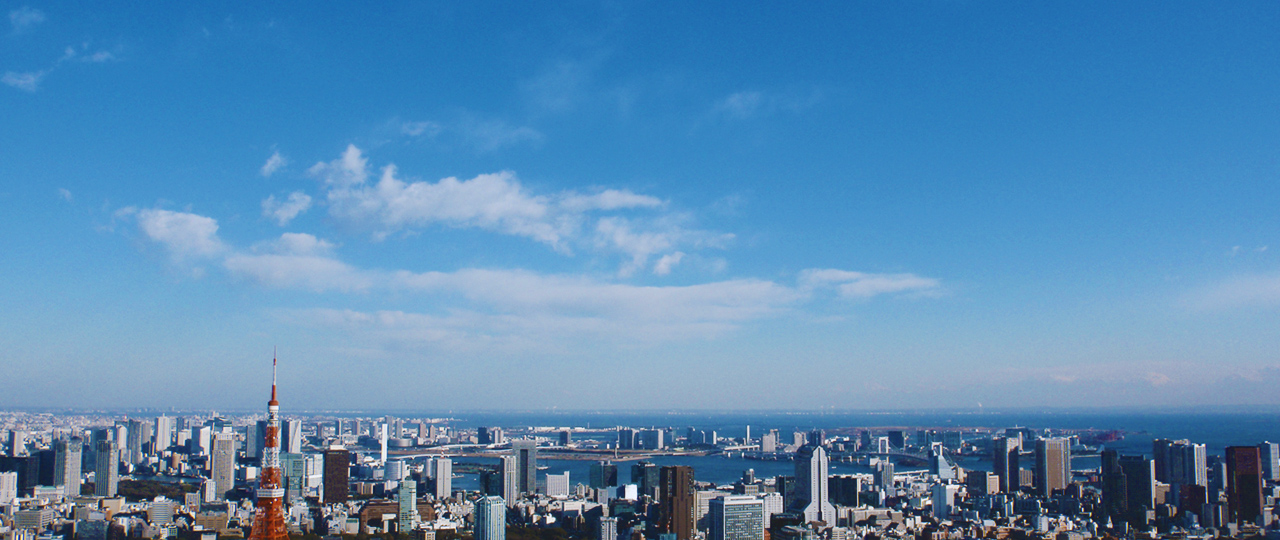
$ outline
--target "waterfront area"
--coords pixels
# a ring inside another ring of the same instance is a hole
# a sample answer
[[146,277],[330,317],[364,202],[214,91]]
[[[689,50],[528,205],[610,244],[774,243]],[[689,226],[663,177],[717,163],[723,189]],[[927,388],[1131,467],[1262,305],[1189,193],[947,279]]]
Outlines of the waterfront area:
[[[9,411],[0,413],[6,444],[0,462],[0,504],[9,507],[8,536],[21,540],[23,530],[94,540],[81,528],[153,537],[250,535],[256,484],[268,477],[268,439],[278,439],[283,525],[295,534],[474,534],[485,497],[501,499],[509,526],[560,530],[570,536],[600,540],[600,527],[619,527],[633,535],[670,535],[671,489],[686,489],[692,514],[687,535],[719,540],[709,519],[713,501],[761,505],[759,529],[784,539],[807,530],[826,538],[870,538],[890,532],[955,531],[983,535],[1001,530],[1059,538],[1177,534],[1186,536],[1259,535],[1278,523],[1273,508],[1280,497],[1276,445],[1265,441],[1280,440],[1280,413],[1249,411],[1192,414],[1011,411],[978,415],[962,412],[648,414],[644,413],[502,413],[282,414],[273,436],[262,414],[198,412],[165,414]],[[1259,502],[1252,515],[1240,511],[1239,470],[1230,474],[1223,454],[1254,451]],[[1148,501],[1108,487],[1117,474],[1132,486],[1133,463],[1146,463]],[[808,495],[795,482],[812,470],[828,488]],[[412,496],[416,509],[389,514],[375,509],[395,506]],[[668,475],[687,474],[687,489],[665,483]],[[40,515],[34,530],[17,516]],[[1171,463],[1171,449],[1191,452]]]

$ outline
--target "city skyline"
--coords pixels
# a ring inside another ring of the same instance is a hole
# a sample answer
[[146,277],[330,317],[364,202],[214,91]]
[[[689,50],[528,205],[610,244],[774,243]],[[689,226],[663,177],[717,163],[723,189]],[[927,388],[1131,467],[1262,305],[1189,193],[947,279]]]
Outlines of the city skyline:
[[981,4],[759,6],[610,4],[365,6],[353,20],[344,10],[301,5],[95,9],[20,1],[6,5],[0,56],[0,252],[0,364],[14,382],[0,407],[233,409],[258,402],[269,348],[280,345],[282,398],[295,410],[884,410],[1055,407],[1277,406],[1280,375],[1280,272],[1277,71],[1269,70],[1280,12],[1275,4],[1074,6]]

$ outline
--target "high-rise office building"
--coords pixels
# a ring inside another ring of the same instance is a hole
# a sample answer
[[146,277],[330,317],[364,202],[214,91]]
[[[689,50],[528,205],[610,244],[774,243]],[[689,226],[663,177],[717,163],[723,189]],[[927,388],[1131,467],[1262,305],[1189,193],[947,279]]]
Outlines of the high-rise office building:
[[833,527],[836,523],[835,508],[829,503],[828,490],[828,458],[823,447],[813,444],[807,444],[798,451],[795,460],[796,480],[795,497],[792,510],[803,514],[805,522],[823,522]]
[[348,499],[350,452],[341,446],[330,446],[324,453],[324,465],[322,491],[322,501],[326,504],[344,502]]
[[1156,509],[1156,485],[1154,461],[1143,456],[1119,456],[1117,463],[1125,483],[1125,504],[1127,508],[1126,517],[1130,525],[1141,530],[1146,530],[1149,525],[1147,518],[1147,511]]
[[299,420],[289,420],[282,423],[282,450],[291,453],[302,453],[302,422]]
[[473,534],[474,540],[505,540],[506,520],[506,505],[501,497],[493,496],[487,496],[475,501],[475,517]]
[[617,465],[607,461],[600,461],[602,462],[593,463],[590,468],[589,487],[598,489],[617,486],[618,481],[617,474]]
[[1064,490],[1071,479],[1071,461],[1069,440],[1061,438],[1037,439],[1035,448],[1036,466],[1035,485],[1037,494],[1046,498],[1058,491]]
[[8,505],[14,501],[18,495],[18,485],[19,483],[17,471],[8,471],[6,472],[0,472],[0,505]]
[[652,450],[659,450],[665,448],[665,432],[660,429],[644,429],[639,432],[637,448]]
[[1102,507],[1103,515],[1110,518],[1113,522],[1126,519],[1128,510],[1127,480],[1123,471],[1120,466],[1118,453],[1114,450],[1106,449],[1101,454],[1100,468],[1102,479]]
[[510,505],[514,505],[519,498],[519,464],[517,456],[501,456],[500,460],[498,473],[500,480],[500,489],[499,493],[504,500]]
[[833,505],[852,507],[856,507],[860,505],[860,494],[862,490],[862,477],[859,475],[833,475],[828,477],[828,489],[830,500]]
[[674,534],[677,540],[692,540],[695,531],[694,469],[688,466],[670,466],[660,468],[660,492],[659,530],[665,533]]
[[401,482],[397,492],[398,512],[398,528],[401,533],[412,530],[416,526],[420,519],[417,509],[417,496],[416,491],[417,483],[412,480]]
[[55,456],[54,469],[54,485],[60,485],[65,486],[65,494],[69,497],[74,497],[80,495],[80,486],[82,462],[82,452],[83,440],[78,437],[73,437],[68,439],[58,439],[54,445]]
[[1274,481],[1280,480],[1280,443],[1265,442],[1258,444],[1262,468],[1263,479]]
[[24,456],[28,454],[26,446],[27,433],[22,430],[9,430],[9,456],[16,457]]
[[537,452],[536,439],[522,439],[511,442],[513,454],[516,458],[518,470],[517,475],[517,488],[518,494],[535,494],[537,490]]
[[127,463],[135,465],[143,461],[143,431],[142,426],[144,425],[141,421],[134,419],[129,419],[126,424],[126,430],[127,443],[124,449]]
[[245,428],[246,432],[245,443],[245,458],[261,459],[263,454],[265,433],[267,428],[267,421],[263,420],[248,424]]
[[569,430],[563,430],[559,432],[559,446],[569,446],[572,442],[572,432]]
[[213,440],[211,471],[211,478],[213,482],[215,498],[220,501],[225,498],[226,493],[234,489],[235,469],[235,460],[236,456],[234,435],[230,433],[215,433]]
[[95,466],[95,495],[102,497],[114,497],[118,491],[118,469],[119,465],[118,450],[114,440],[99,440],[96,447]]
[[949,484],[943,484],[939,483],[933,485],[931,489],[932,501],[932,513],[934,518],[940,520],[949,519],[951,515],[955,510],[956,495],[959,489],[959,485]]
[[1264,504],[1262,468],[1260,448],[1254,446],[1234,446],[1225,448],[1225,458],[1227,470],[1227,487],[1229,520],[1238,524],[1255,523],[1261,515]]
[[616,517],[601,517],[597,531],[596,540],[617,540],[618,532],[618,522]]
[[306,466],[306,459],[303,454],[291,453],[281,453],[280,458],[286,494],[286,500],[291,502],[303,498],[306,482],[307,473]]
[[1020,486],[1020,442],[1018,438],[1004,437],[993,439],[993,471],[999,479],[1000,492],[1011,493],[1017,492]]
[[906,449],[906,436],[905,431],[899,430],[891,430],[887,432],[889,444],[895,449]]
[[710,540],[764,540],[764,504],[760,499],[750,496],[724,496],[711,500],[708,515]]
[[175,433],[173,418],[162,415],[155,419],[155,423],[153,447],[153,451],[158,454],[168,449],[173,444]]
[[641,461],[632,465],[631,476],[631,482],[637,485],[640,494],[656,499],[659,495],[660,481],[660,468],[655,464],[645,461]]
[[617,431],[617,448],[623,450],[635,449],[636,445],[636,431],[630,428],[623,428],[619,427]]
[[1207,486],[1207,467],[1205,446],[1201,444],[1193,444],[1183,440],[1173,444],[1167,449],[1168,459],[1168,483],[1173,484]]
[[545,493],[548,497],[557,498],[568,497],[570,486],[570,474],[568,470],[560,474],[555,474],[549,473],[545,475]]
[[767,453],[772,453],[777,451],[778,438],[778,434],[777,430],[771,430],[761,436],[761,451]]
[[434,481],[434,486],[433,495],[437,501],[442,501],[452,496],[452,463],[451,459],[443,457],[433,459],[431,475]]

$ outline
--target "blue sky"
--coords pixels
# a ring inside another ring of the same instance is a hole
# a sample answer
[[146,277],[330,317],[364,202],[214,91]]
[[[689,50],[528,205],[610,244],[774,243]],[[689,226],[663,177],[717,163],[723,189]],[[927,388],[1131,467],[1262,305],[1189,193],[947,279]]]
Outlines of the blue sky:
[[1277,404],[1280,375],[1280,92],[1280,6],[1274,3],[834,3],[805,5],[605,2],[556,4],[176,5],[90,10],[71,4],[10,3],[0,43],[0,364],[9,379],[0,406],[251,407],[264,397],[271,347],[280,346],[284,403],[307,408],[531,409],[860,408]]

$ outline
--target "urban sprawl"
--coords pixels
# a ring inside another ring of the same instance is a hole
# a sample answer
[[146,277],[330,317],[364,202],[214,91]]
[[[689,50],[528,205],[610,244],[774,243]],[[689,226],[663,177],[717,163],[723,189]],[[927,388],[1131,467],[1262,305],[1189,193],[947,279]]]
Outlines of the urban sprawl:
[[[1228,447],[1220,457],[1194,441],[1155,439],[1150,455],[1120,455],[1105,447],[1113,433],[1039,429],[863,429],[764,431],[733,439],[691,427],[454,427],[454,420],[281,415],[274,387],[266,414],[225,416],[214,413],[148,417],[18,412],[0,413],[6,436],[0,461],[0,533],[4,540],[104,540],[148,538],[283,540],[292,536],[504,540],[508,534],[522,538],[612,540],[799,540],[1016,538],[1020,539],[1280,537],[1275,508],[1280,498],[1280,450],[1274,442]],[[661,466],[648,460],[660,456],[705,456],[794,462],[793,474],[759,478],[749,468],[733,483],[699,481],[692,465]],[[539,458],[589,460],[587,481],[539,471]],[[871,473],[830,474],[831,461],[863,464]],[[453,480],[461,474],[477,475],[478,490],[454,489]],[[961,468],[955,464],[979,455],[992,471]],[[1095,467],[1072,468],[1072,457],[1088,457]]]

